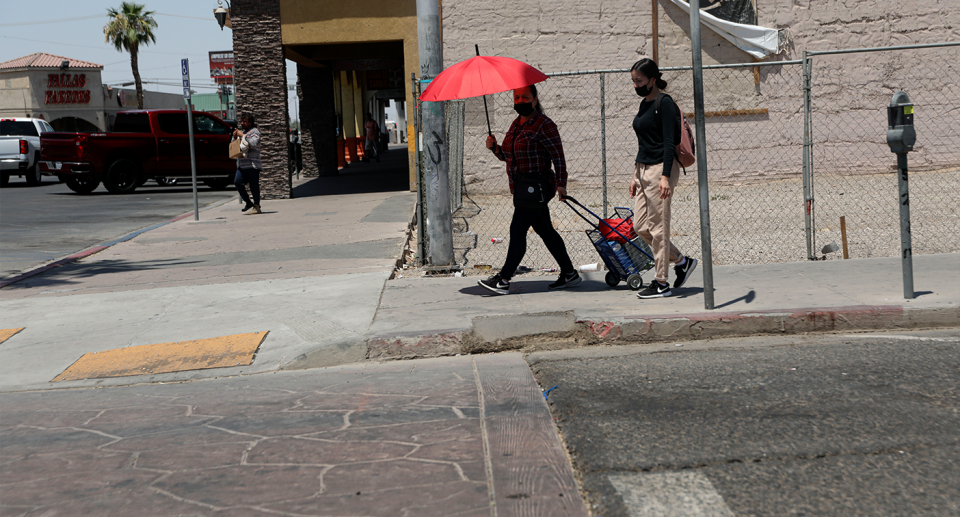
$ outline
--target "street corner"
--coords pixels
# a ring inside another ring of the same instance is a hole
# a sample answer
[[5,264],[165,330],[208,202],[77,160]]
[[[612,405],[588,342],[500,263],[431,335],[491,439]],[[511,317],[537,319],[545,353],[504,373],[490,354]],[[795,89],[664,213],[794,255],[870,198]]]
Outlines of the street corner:
[[71,381],[181,372],[186,371],[252,365],[257,351],[267,335],[268,331],[259,332],[185,341],[133,346],[85,354],[49,382]]

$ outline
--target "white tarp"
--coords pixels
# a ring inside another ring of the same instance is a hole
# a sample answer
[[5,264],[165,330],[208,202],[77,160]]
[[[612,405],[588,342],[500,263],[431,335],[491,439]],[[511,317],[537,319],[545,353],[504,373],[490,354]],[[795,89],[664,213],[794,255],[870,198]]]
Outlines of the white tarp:
[[[700,15],[701,23],[746,52],[758,59],[764,58],[770,55],[777,54],[784,50],[785,38],[780,30],[751,25],[740,24],[721,19],[701,10]],[[690,10],[690,4],[681,0],[670,0],[689,14]]]

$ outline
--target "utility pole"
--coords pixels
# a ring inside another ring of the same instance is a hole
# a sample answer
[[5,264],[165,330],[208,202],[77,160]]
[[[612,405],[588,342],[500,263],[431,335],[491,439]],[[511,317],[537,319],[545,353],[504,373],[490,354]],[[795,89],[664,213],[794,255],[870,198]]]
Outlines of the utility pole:
[[[424,196],[426,200],[427,218],[425,231],[428,241],[427,258],[431,266],[450,266],[454,263],[448,169],[449,171],[448,147],[445,134],[444,102],[422,102],[421,126],[424,172]],[[442,70],[442,61],[439,8],[437,0],[417,0],[418,44],[421,81],[427,82],[437,76]]]

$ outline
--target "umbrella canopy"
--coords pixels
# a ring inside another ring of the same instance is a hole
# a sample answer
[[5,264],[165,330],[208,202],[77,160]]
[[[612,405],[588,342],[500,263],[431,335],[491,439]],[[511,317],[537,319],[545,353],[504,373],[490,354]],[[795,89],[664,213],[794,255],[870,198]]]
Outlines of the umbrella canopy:
[[433,102],[468,98],[498,93],[531,85],[545,80],[549,77],[531,66],[521,61],[507,57],[483,56],[479,55],[451,66],[437,75],[419,96],[419,100]]

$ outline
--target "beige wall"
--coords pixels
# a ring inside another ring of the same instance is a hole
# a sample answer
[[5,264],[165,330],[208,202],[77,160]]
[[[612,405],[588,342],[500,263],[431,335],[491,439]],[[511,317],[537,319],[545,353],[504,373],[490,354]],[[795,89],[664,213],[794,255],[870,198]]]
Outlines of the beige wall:
[[[546,72],[627,68],[638,59],[653,53],[651,1],[586,2],[561,0],[504,3],[487,0],[457,0],[442,3],[444,63],[446,67],[474,55],[474,43],[479,43],[481,54],[507,56],[522,60]],[[800,67],[785,67],[715,71],[705,74],[705,107],[706,111],[766,109],[767,114],[720,117],[707,119],[710,174],[728,178],[799,174],[803,116]],[[757,0],[759,25],[790,30],[794,42],[785,53],[765,61],[799,59],[803,51],[954,41],[960,40],[960,9],[950,9],[943,0],[917,0],[911,3],[897,2],[898,12],[891,11],[891,2],[880,0]],[[816,59],[814,72],[815,102],[822,125],[832,123],[831,117],[842,111],[847,119],[831,133],[819,132],[818,139],[844,141],[861,153],[890,154],[883,141],[869,135],[856,115],[881,111],[894,88],[936,93],[937,111],[960,98],[955,74],[940,73],[936,62],[957,63],[960,50],[953,48],[895,55],[889,52]],[[560,128],[572,181],[584,183],[600,182],[600,94],[599,75],[570,78],[553,77],[541,85],[541,102]],[[637,144],[630,123],[639,103],[626,74],[606,74],[608,177],[628,178]],[[487,130],[480,99],[466,101],[465,174],[473,192],[497,192],[506,189],[502,163],[491,158],[481,144]],[[689,15],[668,0],[659,1],[659,58],[661,66],[690,66]],[[752,63],[754,59],[712,31],[702,27],[703,64]],[[491,118],[494,134],[500,139],[513,119],[509,96],[502,94],[491,99]],[[666,73],[671,93],[685,111],[693,111],[690,73]],[[852,154],[847,149],[836,149],[837,158],[820,160],[823,166]],[[944,120],[931,114],[928,119]]]

